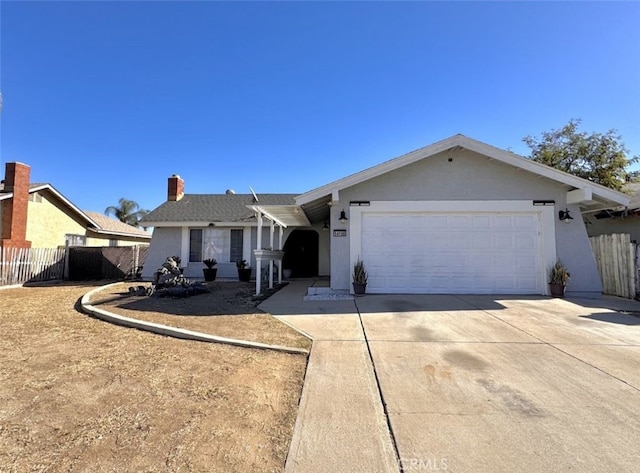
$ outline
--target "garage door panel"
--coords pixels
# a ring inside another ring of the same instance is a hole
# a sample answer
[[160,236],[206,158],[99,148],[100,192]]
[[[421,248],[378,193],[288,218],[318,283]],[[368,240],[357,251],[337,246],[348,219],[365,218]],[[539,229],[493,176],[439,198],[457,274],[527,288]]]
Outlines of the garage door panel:
[[362,256],[369,270],[368,293],[492,293],[537,294],[542,293],[540,226],[538,214],[498,214],[484,213],[447,215],[423,213],[417,214],[405,214],[363,213],[361,240]]

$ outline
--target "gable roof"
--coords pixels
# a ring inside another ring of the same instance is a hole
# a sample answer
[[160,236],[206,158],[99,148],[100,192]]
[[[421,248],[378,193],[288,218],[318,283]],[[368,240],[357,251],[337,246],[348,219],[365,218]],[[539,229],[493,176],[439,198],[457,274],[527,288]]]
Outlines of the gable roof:
[[[85,211],[80,209],[49,183],[31,183],[29,186],[29,194],[44,191],[48,191],[64,204],[69,210],[87,224],[87,229],[96,233],[108,235],[133,237],[151,239],[150,233],[132,226],[107,217],[97,212]],[[4,192],[4,184],[0,184],[0,201],[13,198],[13,192]]]
[[[52,194],[71,210],[71,212],[92,226],[98,227],[100,226],[84,212],[75,205],[60,192],[48,183],[33,183],[29,185],[29,194],[46,190]],[[13,192],[4,192],[4,184],[0,189],[0,201],[3,200],[13,198]]]
[[257,203],[252,194],[185,194],[180,200],[165,202],[142,218],[141,223],[148,226],[169,226],[189,224],[226,223],[257,223],[254,210],[247,207],[256,205],[265,206],[279,205],[286,206],[295,205],[295,194],[259,194]]
[[97,223],[98,228],[91,230],[97,233],[102,234],[118,236],[122,236],[142,238],[151,239],[151,233],[107,216],[94,211],[84,211],[84,213],[90,217],[93,221]]
[[525,170],[576,189],[591,188],[594,201],[598,199],[600,206],[628,205],[628,196],[622,193],[523,157],[462,135],[458,134],[446,139],[395,158],[312,190],[297,197],[295,202],[299,205],[309,204],[324,199],[335,191],[339,191],[397,169],[456,147],[464,148],[504,163],[511,166]]

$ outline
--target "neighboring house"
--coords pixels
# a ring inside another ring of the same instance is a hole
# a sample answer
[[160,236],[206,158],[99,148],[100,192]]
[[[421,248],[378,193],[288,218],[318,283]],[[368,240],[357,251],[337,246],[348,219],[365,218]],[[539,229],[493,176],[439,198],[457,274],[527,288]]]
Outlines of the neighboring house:
[[0,184],[0,246],[26,248],[52,248],[70,246],[122,246],[148,244],[151,238],[150,233],[94,212],[82,211],[49,183],[35,184],[29,182],[30,167],[21,163],[6,163],[5,181]]
[[[362,257],[369,275],[367,293],[548,294],[547,270],[559,257],[568,267],[572,276],[567,295],[600,298],[602,287],[583,221],[580,213],[627,205],[629,200],[626,195],[461,135],[449,138],[297,196],[285,195],[244,195],[224,194],[202,195],[184,194],[184,182],[177,175],[169,178],[168,201],[146,216],[142,222],[155,228],[143,276],[150,277],[167,255],[180,255],[187,277],[201,277],[202,258],[215,256],[223,265],[223,276],[233,276],[229,268],[239,253],[254,265],[260,248],[284,249],[283,267],[294,265],[298,276],[330,275],[331,289],[351,290],[351,271],[356,260]],[[270,237],[281,232],[284,244]],[[563,219],[566,210],[574,219]]]
[[632,241],[640,244],[640,183],[632,183],[625,186],[624,190],[628,194],[630,201],[626,208],[612,208],[584,214],[584,219],[589,237],[595,236],[622,233],[629,234]]

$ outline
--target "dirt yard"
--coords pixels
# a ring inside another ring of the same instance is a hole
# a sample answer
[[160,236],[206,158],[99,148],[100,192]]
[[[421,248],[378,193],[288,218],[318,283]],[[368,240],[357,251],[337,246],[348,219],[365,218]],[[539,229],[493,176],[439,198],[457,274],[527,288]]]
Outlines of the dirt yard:
[[[289,446],[301,391],[306,363],[306,356],[173,339],[113,325],[89,317],[76,311],[78,299],[94,287],[86,285],[0,289],[0,472],[281,472]],[[247,332],[261,333],[262,340],[289,340],[294,344],[296,337],[271,320],[254,326],[247,320]],[[175,300],[188,313],[188,300]],[[136,307],[137,315],[152,314]],[[305,346],[306,340],[300,338],[297,346]],[[239,339],[242,330],[232,331]]]
[[[206,283],[211,292],[185,298],[151,297],[129,296],[128,287],[137,287],[137,284],[123,283],[109,287],[94,296],[91,300],[91,304],[119,315],[224,337],[241,339],[276,345],[310,349],[312,343],[290,327],[255,307],[270,294],[268,290],[259,297],[255,297],[255,285],[251,283],[216,281]],[[143,287],[149,287],[150,283],[142,283]]]

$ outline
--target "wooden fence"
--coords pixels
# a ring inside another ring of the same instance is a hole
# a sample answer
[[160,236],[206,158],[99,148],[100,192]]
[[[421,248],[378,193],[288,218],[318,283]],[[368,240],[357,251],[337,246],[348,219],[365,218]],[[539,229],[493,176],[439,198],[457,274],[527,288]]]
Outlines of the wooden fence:
[[29,282],[63,279],[64,275],[65,257],[65,249],[51,248],[13,248],[9,247],[5,248],[0,247],[0,286],[22,284]]
[[109,279],[133,279],[138,277],[144,264],[148,250],[148,245],[138,245],[134,246],[114,247],[68,247],[68,279],[75,281]]
[[613,234],[611,235],[602,235],[590,238],[591,245],[602,281],[604,294],[634,299],[636,295],[637,267],[636,262],[637,244],[631,242],[629,234]]

